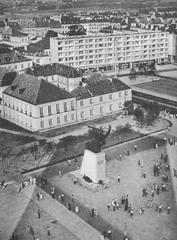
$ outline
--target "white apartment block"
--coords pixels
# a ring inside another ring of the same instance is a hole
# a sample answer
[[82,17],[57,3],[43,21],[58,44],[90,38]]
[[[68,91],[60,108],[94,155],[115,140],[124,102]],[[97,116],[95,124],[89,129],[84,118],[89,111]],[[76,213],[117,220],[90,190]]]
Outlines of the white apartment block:
[[50,38],[50,48],[53,61],[79,68],[80,69],[89,69],[96,68],[98,69],[109,66],[109,68],[116,70],[120,68],[128,68],[133,65],[137,65],[142,62],[150,62],[154,61],[158,63],[167,62],[169,61],[169,45],[170,45],[168,32],[154,31],[145,31],[142,30],[138,31],[120,31],[119,33],[109,34],[99,34],[80,36],[61,36],[57,38]]

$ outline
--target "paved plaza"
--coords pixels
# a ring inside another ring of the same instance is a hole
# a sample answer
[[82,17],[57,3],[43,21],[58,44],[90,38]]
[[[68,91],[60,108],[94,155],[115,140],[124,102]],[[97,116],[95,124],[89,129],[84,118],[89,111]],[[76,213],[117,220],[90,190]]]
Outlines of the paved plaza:
[[[170,172],[168,172],[169,181],[167,186],[168,191],[163,192],[161,191],[160,195],[155,194],[154,198],[151,197],[151,188],[155,183],[161,186],[162,182],[162,176],[165,171],[164,164],[162,160],[162,167],[159,177],[153,177],[153,165],[161,162],[161,154],[167,154],[166,146],[162,146],[155,150],[152,146],[137,153],[133,153],[119,161],[116,159],[107,161],[106,172],[107,177],[111,179],[111,185],[108,189],[95,193],[79,185],[74,185],[70,177],[66,174],[61,178],[58,176],[52,176],[52,169],[44,174],[50,177],[49,181],[52,186],[54,186],[71,198],[72,193],[74,195],[75,203],[73,204],[79,204],[87,209],[96,208],[98,212],[98,215],[103,221],[108,223],[107,228],[110,224],[115,230],[123,232],[126,224],[129,236],[137,240],[149,240],[149,238],[153,240],[165,238],[168,239],[177,239],[177,230],[176,232],[177,216],[174,195],[171,180]],[[112,210],[108,212],[107,207],[107,202],[111,203],[113,198],[117,197],[119,201],[123,195],[127,195],[134,210],[134,216],[132,217],[125,211],[123,206],[114,212]],[[144,179],[141,175],[142,168],[138,164],[138,160],[141,160],[147,176]],[[155,212],[156,206],[162,203],[162,213]],[[142,191],[144,187],[148,190],[148,197],[142,197]],[[147,207],[148,201],[153,199],[153,204],[152,207]],[[145,210],[144,214],[140,215],[139,210],[142,206]],[[167,214],[167,207],[171,206],[171,214]],[[76,167],[77,163],[73,163],[71,170]],[[121,180],[119,184],[117,178],[120,175]],[[56,174],[57,170],[55,170],[54,175]]]

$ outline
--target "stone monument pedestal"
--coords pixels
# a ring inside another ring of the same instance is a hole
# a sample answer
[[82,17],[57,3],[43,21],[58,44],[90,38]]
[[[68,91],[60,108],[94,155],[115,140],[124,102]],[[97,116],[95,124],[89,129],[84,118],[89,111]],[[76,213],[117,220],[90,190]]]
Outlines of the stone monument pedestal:
[[[105,153],[103,152],[95,153],[87,149],[85,149],[85,150],[81,166],[82,167],[78,170],[74,171],[69,174],[73,179],[77,179],[78,182],[82,185],[94,191],[99,191],[100,189],[104,189],[108,187],[108,183],[110,183],[110,180],[106,178],[105,173],[106,162],[105,157]],[[88,179],[92,181],[87,181],[86,178],[90,178]]]

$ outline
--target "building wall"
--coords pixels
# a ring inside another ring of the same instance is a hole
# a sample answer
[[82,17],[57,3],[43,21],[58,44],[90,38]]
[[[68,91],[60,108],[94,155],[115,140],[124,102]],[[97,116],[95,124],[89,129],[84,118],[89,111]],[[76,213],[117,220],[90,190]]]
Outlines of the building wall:
[[[118,112],[122,110],[125,101],[133,99],[132,98],[131,88],[124,91],[112,93],[76,101],[76,98],[71,98],[54,102],[38,105],[34,105],[15,98],[6,94],[3,94],[3,110],[4,118],[28,130],[33,131],[37,131],[44,130],[52,128],[57,128],[73,124],[74,123],[89,120]],[[83,105],[79,102],[83,101]],[[100,97],[103,99],[100,102]]]
[[92,119],[111,114],[121,111],[124,106],[124,102],[126,101],[130,101],[132,98],[131,88],[127,90],[118,92],[116,92],[112,93],[85,99],[79,100],[77,100],[77,118],[78,122]]
[[84,69],[99,67],[107,65],[112,65],[116,71],[119,65],[123,63],[143,62],[155,60],[159,63],[163,60],[168,59],[169,51],[169,42],[168,37],[169,33],[165,32],[149,32],[151,31],[131,32],[130,31],[125,33],[123,32],[111,35],[105,34],[97,34],[89,36],[82,36],[51,38],[50,41],[51,54],[54,62],[57,62],[79,68]]
[[[33,105],[16,98],[3,94],[3,103],[4,107],[3,111],[4,113],[4,118],[11,122],[12,122],[22,127],[31,131],[35,131],[47,129],[55,127],[60,127],[65,125],[69,125],[76,121],[76,103],[75,98],[71,98],[64,100],[53,102],[46,104],[37,105]],[[59,110],[61,110],[57,112],[56,105],[57,104],[59,104]],[[64,103],[66,103],[67,109],[64,108]],[[51,112],[49,112],[48,107],[52,108],[51,109]],[[43,113],[42,115],[40,114],[43,109]],[[72,101],[73,105],[71,107],[71,103]]]
[[28,61],[18,62],[0,65],[3,67],[7,69],[12,70],[19,72],[23,72],[25,69],[30,68],[34,65],[33,64],[31,60]]
[[44,79],[49,82],[55,85],[61,87],[59,88],[63,88],[67,91],[70,92],[72,91],[79,86],[79,82],[80,83],[82,78],[80,77],[73,78],[69,78],[59,75],[53,75],[45,77],[41,76],[37,78],[40,79]]

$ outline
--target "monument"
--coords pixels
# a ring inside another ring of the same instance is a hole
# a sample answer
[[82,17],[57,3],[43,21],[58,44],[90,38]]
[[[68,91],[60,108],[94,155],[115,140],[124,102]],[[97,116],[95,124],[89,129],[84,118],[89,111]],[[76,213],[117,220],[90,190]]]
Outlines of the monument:
[[106,178],[105,173],[106,161],[105,157],[105,153],[101,150],[102,146],[106,143],[106,139],[110,133],[111,129],[110,125],[108,129],[106,132],[101,128],[89,127],[89,135],[90,139],[85,145],[85,149],[83,158],[80,169],[71,173],[71,175],[74,175],[80,183],[80,184],[85,186],[95,191],[98,190],[99,186],[101,185],[103,186],[110,181]]

